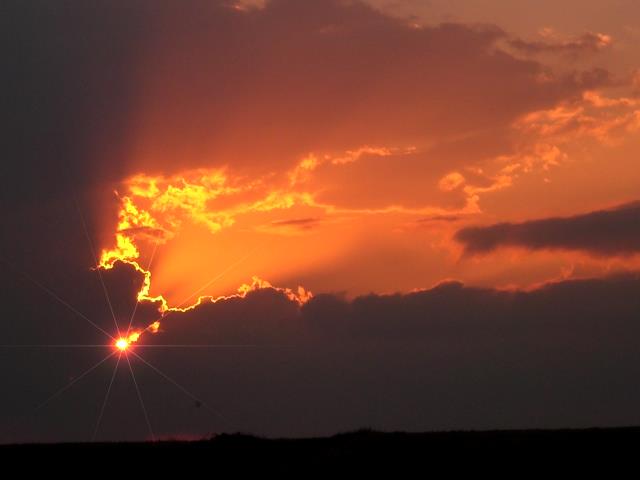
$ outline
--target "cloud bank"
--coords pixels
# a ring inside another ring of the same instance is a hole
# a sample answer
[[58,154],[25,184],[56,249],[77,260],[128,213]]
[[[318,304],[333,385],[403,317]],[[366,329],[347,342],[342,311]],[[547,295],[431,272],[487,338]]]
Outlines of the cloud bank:
[[515,223],[503,223],[487,226],[469,227],[459,230],[455,235],[455,239],[464,245],[465,251],[469,254],[480,254],[487,253],[502,247],[520,247],[533,250],[544,249],[579,250],[596,255],[632,255],[640,252],[640,203],[632,202],[613,209],[597,211],[569,217],[552,218]]

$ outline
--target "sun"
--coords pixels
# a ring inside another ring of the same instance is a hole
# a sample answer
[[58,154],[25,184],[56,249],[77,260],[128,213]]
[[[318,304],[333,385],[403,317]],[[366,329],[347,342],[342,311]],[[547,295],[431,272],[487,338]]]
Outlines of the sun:
[[129,341],[127,339],[120,337],[115,343],[116,348],[117,348],[121,351],[123,351],[127,350],[130,345]]

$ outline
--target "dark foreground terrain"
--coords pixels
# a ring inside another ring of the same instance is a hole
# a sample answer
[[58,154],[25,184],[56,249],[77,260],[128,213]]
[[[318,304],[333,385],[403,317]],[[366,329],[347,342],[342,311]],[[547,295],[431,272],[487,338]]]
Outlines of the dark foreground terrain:
[[529,473],[559,473],[559,467],[573,473],[586,470],[594,473],[604,467],[608,477],[618,467],[631,465],[634,470],[625,473],[636,475],[640,460],[640,427],[570,430],[533,430],[412,433],[385,433],[366,430],[323,438],[297,439],[266,439],[240,434],[223,434],[208,440],[186,442],[53,444],[0,445],[0,462],[18,461],[27,466],[36,466],[40,463],[50,468],[75,466],[79,474],[84,465],[94,465],[97,473],[123,471],[129,463],[146,472],[176,466],[189,471],[204,464],[211,474],[231,471],[238,474],[250,472],[289,471],[307,477],[322,472],[339,472],[372,473],[391,472],[434,473],[436,468],[444,468],[450,473],[486,468],[510,472],[519,478]]

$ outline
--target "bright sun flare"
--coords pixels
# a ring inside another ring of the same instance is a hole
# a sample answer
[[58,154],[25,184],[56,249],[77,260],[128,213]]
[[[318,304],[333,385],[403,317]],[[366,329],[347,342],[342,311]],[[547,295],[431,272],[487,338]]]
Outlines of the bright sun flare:
[[121,338],[116,341],[115,345],[119,350],[124,351],[129,347],[129,343],[126,339],[122,338]]

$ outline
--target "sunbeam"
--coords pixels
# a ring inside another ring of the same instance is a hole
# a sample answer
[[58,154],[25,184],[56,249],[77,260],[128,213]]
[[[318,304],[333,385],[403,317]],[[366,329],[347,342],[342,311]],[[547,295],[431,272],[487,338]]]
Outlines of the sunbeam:
[[44,291],[46,293],[68,309],[86,321],[109,338],[113,339],[115,338],[81,312],[71,305],[50,289],[36,280],[25,272],[19,269],[4,259],[0,259],[0,261],[4,263],[16,272]]
[[74,197],[74,201],[80,219],[82,224],[83,230],[91,252],[94,263],[94,268],[97,272],[102,287],[106,302],[111,313],[118,336],[120,336],[120,331],[116,317],[109,294],[100,269],[94,246],[92,241],[83,215],[77,200]]
[[154,371],[172,384],[194,401],[198,404],[203,406],[212,414],[227,423],[227,425],[231,426],[231,421],[220,413],[213,409],[205,402],[201,399],[197,397],[190,392],[188,390],[159,369],[150,363],[138,354],[134,352],[130,352],[134,355],[145,364]]
[[207,288],[220,279],[247,259],[255,250],[255,248],[245,255],[208,281],[203,285],[187,297],[175,307],[171,308],[165,312],[150,325],[154,325],[158,321],[165,320],[172,312],[181,311],[182,307],[190,300]]
[[92,441],[95,441],[101,422],[104,413],[109,397],[113,383],[117,373],[118,368],[121,358],[121,353],[118,358],[111,377],[99,414],[97,419],[92,438]]
[[144,403],[140,390],[131,365],[128,355],[125,354],[125,358],[127,362],[131,375],[137,394],[144,416],[152,441],[155,441],[155,436],[149,419],[147,410]]
[[35,408],[35,412],[41,409],[45,406],[51,401],[56,398],[70,388],[75,384],[113,356],[117,352],[112,352],[107,356],[84,372],[69,383],[53,394]]

